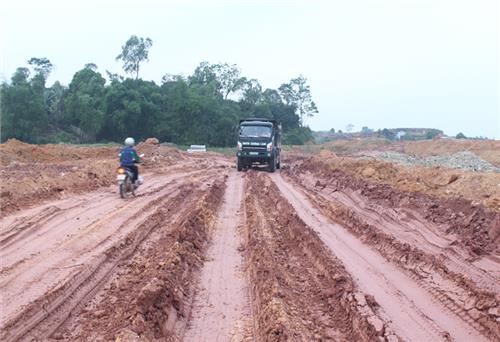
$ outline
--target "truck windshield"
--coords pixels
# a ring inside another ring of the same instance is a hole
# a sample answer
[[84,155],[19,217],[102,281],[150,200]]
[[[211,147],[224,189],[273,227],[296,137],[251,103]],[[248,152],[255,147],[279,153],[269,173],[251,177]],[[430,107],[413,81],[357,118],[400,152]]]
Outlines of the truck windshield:
[[244,125],[240,127],[240,136],[245,137],[261,137],[270,138],[272,134],[272,127],[268,126],[252,126]]

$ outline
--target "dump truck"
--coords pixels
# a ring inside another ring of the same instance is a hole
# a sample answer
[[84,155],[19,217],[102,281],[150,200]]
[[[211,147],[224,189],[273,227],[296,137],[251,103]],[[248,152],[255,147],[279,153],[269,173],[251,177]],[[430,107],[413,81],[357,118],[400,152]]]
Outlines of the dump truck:
[[237,152],[237,170],[241,171],[255,164],[267,165],[269,171],[273,172],[281,167],[280,153],[281,151],[281,124],[275,120],[262,118],[246,118],[239,121],[238,131]]

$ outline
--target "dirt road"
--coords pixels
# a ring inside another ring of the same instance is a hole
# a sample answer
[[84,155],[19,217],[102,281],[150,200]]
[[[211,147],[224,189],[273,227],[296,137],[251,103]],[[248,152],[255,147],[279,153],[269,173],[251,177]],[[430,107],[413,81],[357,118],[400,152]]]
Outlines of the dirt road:
[[120,200],[115,186],[43,200],[7,213],[0,220],[0,244],[1,338],[6,341],[55,340],[82,341],[330,341],[496,341],[500,335],[500,259],[497,246],[500,214],[469,201],[458,202],[423,194],[409,194],[390,187],[366,182],[344,173],[312,169],[298,158],[293,167],[273,174],[257,170],[237,173],[232,162],[221,156],[183,156],[173,164],[157,164],[145,174],[146,182],[135,198]]
[[243,240],[239,230],[244,214],[241,209],[244,189],[244,179],[233,171],[227,180],[226,191],[213,233],[211,245],[206,253],[205,262],[200,278],[189,326],[184,338],[185,341],[241,341],[253,334],[252,330],[253,326],[251,309],[249,301],[246,276],[241,251]]

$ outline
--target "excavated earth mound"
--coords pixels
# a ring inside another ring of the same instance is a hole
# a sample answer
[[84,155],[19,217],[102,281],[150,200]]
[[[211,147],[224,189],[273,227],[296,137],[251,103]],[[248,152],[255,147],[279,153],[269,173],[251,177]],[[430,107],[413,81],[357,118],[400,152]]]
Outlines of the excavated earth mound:
[[[24,143],[14,139],[10,139],[6,143],[0,144],[0,172],[2,179],[0,186],[0,195],[1,199],[0,210],[0,217],[20,209],[25,208],[49,199],[60,198],[68,194],[86,192],[114,184],[116,175],[115,170],[118,165],[119,146],[107,147],[86,147],[59,145],[33,145]],[[147,172],[156,172],[160,166],[165,167],[183,161],[186,157],[180,152],[174,149],[152,144],[140,143],[136,148],[139,153],[145,153],[144,163],[140,168]]]

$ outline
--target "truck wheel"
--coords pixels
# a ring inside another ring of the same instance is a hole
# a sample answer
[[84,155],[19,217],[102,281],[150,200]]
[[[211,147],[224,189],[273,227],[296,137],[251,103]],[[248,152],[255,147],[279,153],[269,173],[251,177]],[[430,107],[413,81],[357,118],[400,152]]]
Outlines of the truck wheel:
[[281,164],[280,159],[279,157],[277,164],[276,162],[276,168],[279,169],[281,168]]
[[271,157],[270,159],[269,166],[269,171],[271,172],[275,172],[276,166],[276,161],[275,157]]
[[243,167],[243,164],[240,158],[238,158],[237,161],[237,171],[242,171]]

